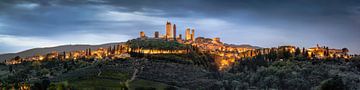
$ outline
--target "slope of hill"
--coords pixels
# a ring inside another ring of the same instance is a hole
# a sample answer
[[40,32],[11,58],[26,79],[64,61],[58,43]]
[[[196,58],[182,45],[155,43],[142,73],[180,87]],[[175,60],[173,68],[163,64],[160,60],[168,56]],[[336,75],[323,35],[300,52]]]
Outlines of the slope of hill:
[[248,45],[250,44],[243,44],[239,45],[231,44],[227,44],[225,45],[233,47],[246,48],[250,48],[259,49],[263,47]]
[[64,52],[79,50],[84,50],[88,48],[90,48],[94,50],[99,48],[102,47],[106,47],[113,46],[119,44],[125,44],[122,42],[120,43],[110,43],[98,45],[65,45],[53,47],[39,48],[35,48],[31,49],[16,53],[12,53],[4,54],[0,55],[0,62],[2,62],[6,60],[8,60],[17,56],[24,57],[34,56],[34,55],[38,54],[43,55],[51,52],[53,51],[62,52],[66,51]]

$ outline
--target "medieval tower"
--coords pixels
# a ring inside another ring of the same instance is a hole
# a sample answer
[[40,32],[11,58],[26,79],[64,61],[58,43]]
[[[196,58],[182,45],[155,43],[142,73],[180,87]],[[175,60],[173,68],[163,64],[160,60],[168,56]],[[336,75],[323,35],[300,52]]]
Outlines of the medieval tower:
[[166,31],[165,38],[171,38],[172,36],[172,26],[170,22],[167,22],[166,25]]
[[176,25],[174,23],[173,28],[173,34],[172,32],[174,40],[176,40],[176,35],[177,37],[176,30]]

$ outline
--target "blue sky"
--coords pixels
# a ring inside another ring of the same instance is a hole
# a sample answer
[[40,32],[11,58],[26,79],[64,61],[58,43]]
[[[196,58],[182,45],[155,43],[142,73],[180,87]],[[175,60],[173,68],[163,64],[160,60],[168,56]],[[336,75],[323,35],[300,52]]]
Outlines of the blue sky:
[[132,38],[138,37],[138,32],[145,31],[147,35],[152,35],[154,31],[159,31],[164,34],[165,24],[167,20],[177,24],[178,33],[184,33],[186,27],[196,28],[196,36],[210,37],[208,38],[220,37],[223,42],[234,44],[249,44],[264,47],[275,47],[281,45],[295,45],[301,47],[311,47],[317,44],[324,45],[334,48],[341,48],[346,47],[350,49],[351,53],[360,53],[360,1],[356,0],[257,0],[2,0],[0,3],[0,53],[12,53],[38,47],[47,47],[72,44],[100,44],[114,42],[122,42]]

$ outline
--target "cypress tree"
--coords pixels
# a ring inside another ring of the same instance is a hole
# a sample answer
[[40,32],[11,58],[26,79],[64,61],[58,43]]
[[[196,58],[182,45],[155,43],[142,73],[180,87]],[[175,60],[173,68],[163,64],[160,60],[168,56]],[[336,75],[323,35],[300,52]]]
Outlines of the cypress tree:
[[66,57],[66,52],[64,50],[63,54],[63,58],[65,61]]
[[89,49],[89,55],[92,55],[91,51],[92,52],[90,47]]
[[295,55],[296,57],[300,56],[301,52],[300,48],[298,46],[295,51]]

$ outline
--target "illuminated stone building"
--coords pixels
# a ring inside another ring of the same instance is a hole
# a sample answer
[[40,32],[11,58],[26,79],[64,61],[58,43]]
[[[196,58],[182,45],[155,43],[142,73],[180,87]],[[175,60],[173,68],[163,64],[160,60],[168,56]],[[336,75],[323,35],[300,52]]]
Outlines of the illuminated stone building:
[[316,46],[316,47],[309,48],[307,51],[308,51],[308,56],[316,56],[314,57],[319,59],[328,58],[349,58],[349,55],[346,53],[349,52],[345,50],[345,51],[342,49],[329,49],[328,47],[324,46],[321,47],[318,43]]
[[37,54],[39,55],[36,55],[32,57],[32,61],[41,61],[45,59],[44,56]]
[[167,22],[166,25],[166,31],[165,38],[170,39],[168,38],[172,38],[172,26],[170,22]]
[[295,46],[287,45],[285,46],[280,46],[279,45],[278,50],[283,51],[289,51],[291,53],[295,53],[296,46],[295,48]]
[[146,37],[144,32],[142,30],[140,33],[140,38],[145,38]]
[[191,40],[190,29],[191,28],[187,28],[185,32],[185,39],[186,41]]
[[213,43],[220,44],[221,42],[219,37],[215,37],[214,39],[213,37]]
[[56,51],[52,51],[51,53],[46,54],[45,58],[48,59],[57,59],[59,55],[60,54]]

